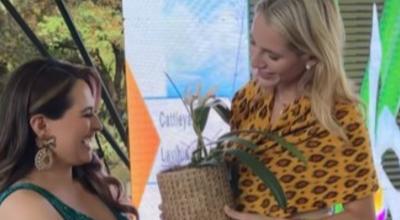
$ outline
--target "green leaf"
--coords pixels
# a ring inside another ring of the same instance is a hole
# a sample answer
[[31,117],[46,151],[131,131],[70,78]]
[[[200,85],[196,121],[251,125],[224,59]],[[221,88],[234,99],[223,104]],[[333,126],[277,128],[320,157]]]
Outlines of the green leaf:
[[255,130],[237,130],[239,131],[235,131],[229,132],[221,136],[220,139],[236,135],[243,133],[248,134],[256,133],[262,135],[264,139],[265,138],[275,141],[282,147],[288,150],[292,156],[296,157],[298,159],[302,162],[303,162],[306,167],[307,165],[307,158],[303,155],[301,151],[299,151],[295,145],[287,141],[282,137],[275,133]]
[[168,81],[171,83],[172,87],[176,93],[177,93],[185,108],[188,114],[191,115],[191,112],[186,104],[184,100],[185,100],[182,95],[177,86],[174,82],[170,76],[167,72],[164,72],[164,73],[166,76]]
[[229,108],[223,101],[219,99],[215,99],[216,100],[212,100],[214,101],[207,104],[211,107],[212,107],[221,118],[222,120],[228,124],[229,124],[231,115],[231,112]]
[[226,133],[225,133],[219,137],[219,139],[232,136],[239,136],[237,135],[243,132],[239,131],[231,131]]
[[229,142],[233,142],[245,147],[246,149],[253,150],[257,148],[257,145],[255,144],[251,141],[247,140],[243,138],[241,138],[234,134],[228,134],[230,135],[225,135],[220,137],[216,142],[216,143]]
[[200,132],[204,132],[203,131],[207,122],[210,109],[210,107],[206,106],[200,106],[196,108],[195,107],[193,118],[194,118],[194,122],[196,126],[199,130]]
[[284,192],[279,182],[273,173],[261,162],[255,157],[248,153],[244,151],[237,149],[233,149],[235,150],[228,150],[227,153],[231,154],[238,158],[242,163],[250,168],[262,181],[271,191],[276,200],[278,204],[281,208],[285,208],[287,205],[287,200]]
[[204,159],[204,163],[208,163],[212,164],[219,163],[223,163],[224,161],[224,153],[222,149],[215,148],[211,148],[209,153],[207,157]]
[[213,156],[211,157],[209,157],[199,163],[199,166],[210,165],[214,165],[221,164],[221,160],[219,158],[221,157]]
[[284,148],[288,150],[291,154],[305,164],[306,167],[307,165],[307,158],[303,155],[301,151],[299,151],[295,145],[287,141],[282,137],[275,133],[268,133],[263,135],[275,141]]

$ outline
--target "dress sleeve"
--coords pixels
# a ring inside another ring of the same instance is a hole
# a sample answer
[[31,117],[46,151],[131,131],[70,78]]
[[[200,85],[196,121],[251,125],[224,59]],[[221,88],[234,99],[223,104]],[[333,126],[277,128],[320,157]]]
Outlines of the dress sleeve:
[[363,117],[363,115],[356,104],[346,104],[344,105],[340,105],[336,110],[336,118],[337,120],[344,130],[348,139],[346,143],[341,150],[341,154],[344,160],[343,167],[341,170],[343,173],[344,180],[341,185],[343,193],[341,197],[343,203],[349,202],[369,196],[379,189],[375,168],[373,161],[372,148],[369,139],[369,135]]
[[242,92],[243,94],[244,90],[238,90],[240,91],[236,92],[232,100],[231,105],[231,117],[229,122],[231,131],[234,131],[239,129],[240,125],[240,115],[239,106],[241,94]]

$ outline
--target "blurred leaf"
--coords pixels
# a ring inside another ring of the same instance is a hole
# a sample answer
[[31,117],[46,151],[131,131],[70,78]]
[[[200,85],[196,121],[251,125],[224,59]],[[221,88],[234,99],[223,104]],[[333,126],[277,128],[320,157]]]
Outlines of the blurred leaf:
[[293,144],[287,141],[282,137],[275,133],[264,133],[264,135],[270,139],[275,141],[278,142],[279,145],[286,149],[295,157],[305,164],[306,167],[307,165],[307,159],[301,151],[299,151],[297,147]]
[[196,108],[195,107],[193,116],[194,120],[194,124],[196,125],[200,132],[203,132],[205,127],[208,120],[209,113],[210,111],[210,107],[204,106],[200,106]]
[[308,160],[304,155],[294,144],[289,142],[284,138],[273,132],[268,132],[256,130],[241,130],[237,131],[234,131],[226,133],[219,138],[222,138],[234,136],[237,136],[242,133],[251,134],[258,134],[262,136],[264,138],[275,141],[282,147],[290,152],[291,155],[298,159],[302,162],[307,166],[307,162]]
[[261,162],[255,157],[248,153],[244,151],[237,149],[233,149],[235,150],[229,150],[226,152],[233,155],[241,161],[241,163],[245,165],[253,171],[255,175],[257,175],[268,188],[270,189],[278,204],[281,208],[285,208],[287,205],[287,200],[284,192],[279,182],[273,173]]
[[231,142],[236,143],[240,145],[245,147],[245,148],[249,150],[253,150],[257,148],[258,146],[254,143],[253,142],[240,137],[235,134],[232,134],[232,133],[228,135],[224,135],[219,138],[216,143],[227,142]]
[[216,99],[211,102],[207,103],[207,106],[209,106],[214,109],[221,118],[225,123],[229,124],[231,115],[231,112],[229,108],[223,101],[219,99]]

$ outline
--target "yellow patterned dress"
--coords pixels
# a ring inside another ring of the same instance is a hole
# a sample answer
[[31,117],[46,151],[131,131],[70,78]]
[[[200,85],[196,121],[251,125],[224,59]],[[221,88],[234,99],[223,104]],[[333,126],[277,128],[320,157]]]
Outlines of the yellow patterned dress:
[[308,159],[307,168],[301,162],[292,156],[275,142],[268,140],[259,140],[256,134],[252,136],[259,146],[254,152],[263,163],[275,173],[283,188],[288,200],[288,205],[286,209],[279,208],[270,191],[246,166],[239,166],[239,185],[238,210],[246,212],[258,213],[269,217],[288,217],[294,214],[330,207],[336,203],[344,204],[370,195],[378,189],[378,185],[372,159],[371,150],[367,130],[356,104],[337,103],[335,107],[335,116],[340,125],[344,128],[351,144],[345,141],[336,135],[332,134],[321,126],[311,112],[311,104],[309,98],[303,97],[296,100],[285,109],[272,126],[270,122],[274,94],[268,94],[254,81],[250,81],[247,85],[236,93],[232,103],[232,111],[231,126],[232,130],[244,130],[251,129],[264,130],[276,132],[297,147]]

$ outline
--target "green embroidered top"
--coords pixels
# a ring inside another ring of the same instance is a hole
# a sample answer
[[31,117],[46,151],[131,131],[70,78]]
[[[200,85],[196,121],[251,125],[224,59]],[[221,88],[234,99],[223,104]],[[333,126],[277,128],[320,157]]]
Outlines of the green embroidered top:
[[[63,202],[59,199],[53,194],[43,188],[33,184],[29,183],[20,183],[12,186],[0,193],[0,205],[9,195],[18,190],[23,189],[35,191],[48,200],[49,202],[57,211],[63,218],[65,220],[95,220],[90,217],[72,208]],[[114,216],[118,220],[128,220],[128,218],[124,216],[120,213],[113,211]]]

